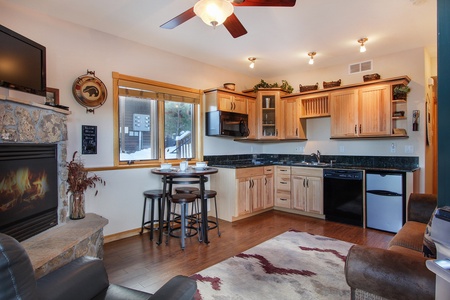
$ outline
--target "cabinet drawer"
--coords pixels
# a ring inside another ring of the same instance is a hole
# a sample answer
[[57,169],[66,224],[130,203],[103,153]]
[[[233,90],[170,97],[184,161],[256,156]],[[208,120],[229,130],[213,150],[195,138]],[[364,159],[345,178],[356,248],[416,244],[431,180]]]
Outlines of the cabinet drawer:
[[290,181],[290,177],[282,176],[284,177],[278,177],[276,185],[276,189],[279,190],[291,191],[290,190],[291,186]]
[[313,176],[316,177],[323,177],[323,170],[322,168],[306,167],[292,167],[292,172],[291,170],[292,175]]
[[275,202],[275,206],[287,208],[291,208],[291,198],[290,193],[277,192],[276,195]]
[[285,174],[289,174],[290,176],[291,172],[291,167],[287,166],[276,166],[276,173],[280,175]]
[[263,175],[264,173],[264,168],[262,167],[249,167],[251,168],[246,168],[236,169],[236,178],[243,178],[256,176]]
[[264,167],[264,173],[265,175],[269,174],[273,174],[274,172],[274,166],[268,166]]

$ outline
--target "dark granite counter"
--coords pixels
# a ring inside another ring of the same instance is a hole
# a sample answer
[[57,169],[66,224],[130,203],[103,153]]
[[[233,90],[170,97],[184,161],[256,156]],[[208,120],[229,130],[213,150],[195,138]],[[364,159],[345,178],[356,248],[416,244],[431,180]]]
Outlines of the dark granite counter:
[[208,161],[209,166],[221,168],[233,168],[233,169],[275,165],[284,165],[298,167],[331,168],[336,169],[359,169],[367,171],[386,172],[412,172],[418,170],[418,157],[387,157],[365,156],[328,156],[322,155],[320,164],[315,163],[315,159],[309,155],[285,155],[263,154],[250,154],[248,155],[232,155],[210,156],[205,156],[203,160]]

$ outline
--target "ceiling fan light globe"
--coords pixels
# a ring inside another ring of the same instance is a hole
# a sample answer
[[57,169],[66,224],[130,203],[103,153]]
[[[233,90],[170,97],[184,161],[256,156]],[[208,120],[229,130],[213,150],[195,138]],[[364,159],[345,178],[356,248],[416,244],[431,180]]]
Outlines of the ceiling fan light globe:
[[227,18],[233,13],[234,9],[233,5],[229,1],[223,0],[200,0],[195,4],[194,9],[194,13],[202,19],[207,25],[215,27],[224,23]]

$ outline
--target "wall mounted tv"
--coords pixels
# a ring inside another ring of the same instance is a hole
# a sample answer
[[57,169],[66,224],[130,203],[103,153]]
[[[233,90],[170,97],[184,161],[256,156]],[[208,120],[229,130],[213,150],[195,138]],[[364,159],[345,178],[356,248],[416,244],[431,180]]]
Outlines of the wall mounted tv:
[[1,25],[0,26],[0,86],[42,96],[46,96],[46,48],[39,44]]

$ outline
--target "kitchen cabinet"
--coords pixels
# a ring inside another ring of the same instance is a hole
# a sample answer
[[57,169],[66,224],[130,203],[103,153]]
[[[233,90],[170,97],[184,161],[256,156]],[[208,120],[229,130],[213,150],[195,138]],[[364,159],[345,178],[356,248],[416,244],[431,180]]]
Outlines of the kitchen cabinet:
[[291,190],[292,208],[296,210],[302,211],[307,213],[323,215],[323,170],[320,168],[292,167],[291,174]]
[[282,105],[284,113],[284,129],[281,133],[280,138],[289,139],[306,139],[306,119],[300,119],[300,106],[301,102],[298,97],[288,97],[282,99]]
[[330,105],[331,117],[331,138],[346,137],[382,136],[391,134],[391,110],[390,85],[376,85],[362,88],[354,88],[332,92],[330,93],[331,101]]
[[250,97],[247,101],[248,121],[248,129],[249,135],[245,138],[250,139],[256,139],[257,137],[257,109],[256,100]]
[[287,166],[275,166],[275,207],[285,208],[290,209],[291,207],[291,167]]
[[263,200],[264,208],[273,208],[274,204],[274,167],[272,166],[265,166],[264,168],[264,172],[263,193]]
[[249,97],[247,95],[236,92],[223,89],[212,89],[204,91],[205,95],[205,112],[214,111],[218,110],[223,111],[239,113],[243,114],[247,114],[247,101]]
[[219,218],[230,222],[249,217],[268,210],[273,209],[273,166],[260,167],[243,168],[237,169],[219,168],[219,172],[210,178],[211,189],[217,190],[217,202]]
[[257,98],[257,138],[264,140],[276,140],[284,137],[284,132],[283,111],[281,103],[281,96],[287,94],[277,87],[272,89],[262,89],[258,90],[256,100]]

